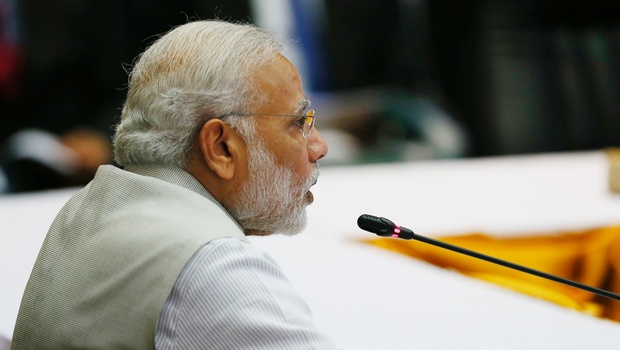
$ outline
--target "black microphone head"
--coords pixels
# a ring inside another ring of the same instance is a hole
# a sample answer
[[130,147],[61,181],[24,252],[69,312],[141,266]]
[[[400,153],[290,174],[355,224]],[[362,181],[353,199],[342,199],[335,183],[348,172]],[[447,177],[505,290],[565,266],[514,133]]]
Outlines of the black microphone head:
[[357,222],[358,226],[362,229],[376,234],[382,236],[392,236],[395,225],[394,223],[387,219],[382,217],[378,217],[371,215],[367,214],[363,214],[358,218]]
[[387,218],[374,216],[367,214],[363,214],[358,218],[357,223],[360,228],[384,237],[392,237],[404,239],[414,239],[415,233],[409,229],[395,224]]

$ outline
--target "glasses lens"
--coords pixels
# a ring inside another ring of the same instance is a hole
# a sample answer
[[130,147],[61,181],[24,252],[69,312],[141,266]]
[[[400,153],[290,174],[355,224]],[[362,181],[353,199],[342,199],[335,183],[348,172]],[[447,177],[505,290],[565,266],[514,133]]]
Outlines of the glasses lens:
[[303,134],[304,138],[308,138],[312,130],[314,125],[315,111],[316,110],[309,110],[306,114],[306,116],[303,130]]

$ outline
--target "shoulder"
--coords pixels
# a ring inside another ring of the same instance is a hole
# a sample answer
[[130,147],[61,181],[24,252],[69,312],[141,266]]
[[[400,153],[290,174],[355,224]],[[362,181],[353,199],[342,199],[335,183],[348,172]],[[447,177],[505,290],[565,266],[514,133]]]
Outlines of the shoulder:
[[220,269],[253,268],[248,271],[251,272],[255,269],[261,270],[266,268],[270,270],[274,273],[281,273],[281,269],[272,257],[264,251],[247,241],[231,238],[224,238],[214,240],[199,249],[188,264],[186,268],[188,273],[211,273],[213,270]]
[[188,297],[193,297],[191,292],[208,288],[210,292],[210,298],[219,294],[228,295],[233,291],[257,293],[259,289],[288,288],[292,290],[292,286],[278,264],[265,252],[248,242],[233,238],[222,238],[214,240],[200,248],[188,262],[178,280],[176,287],[186,292]]

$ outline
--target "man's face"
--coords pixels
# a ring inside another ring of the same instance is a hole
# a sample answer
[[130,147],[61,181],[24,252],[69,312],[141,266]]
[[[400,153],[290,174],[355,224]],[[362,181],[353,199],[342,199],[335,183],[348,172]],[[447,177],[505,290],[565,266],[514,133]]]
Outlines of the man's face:
[[248,234],[267,234],[278,232],[291,235],[299,232],[305,227],[307,219],[305,208],[311,201],[310,187],[315,183],[319,175],[318,167],[314,168],[312,172],[304,179],[299,179],[290,168],[278,164],[273,154],[267,150],[259,136],[254,135],[248,145],[248,153],[249,161],[248,168],[250,176],[243,186],[234,203],[231,213],[239,222]]
[[268,114],[302,114],[307,107],[306,98],[302,90],[298,73],[291,63],[280,55],[255,75],[258,88],[267,94],[266,102],[255,110],[248,112],[268,115],[254,117],[256,126],[255,133],[249,137],[247,148],[247,178],[232,206],[231,212],[249,234],[268,234],[276,232],[291,234],[298,233],[304,228],[306,221],[305,207],[313,202],[313,196],[309,189],[318,179],[318,167],[316,161],[327,153],[327,144],[317,131],[313,130],[308,139],[303,138],[297,118]]

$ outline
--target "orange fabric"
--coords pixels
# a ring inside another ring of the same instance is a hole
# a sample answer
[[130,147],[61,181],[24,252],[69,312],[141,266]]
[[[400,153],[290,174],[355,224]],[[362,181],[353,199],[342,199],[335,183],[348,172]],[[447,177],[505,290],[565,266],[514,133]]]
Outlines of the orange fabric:
[[[565,232],[514,238],[494,238],[488,235],[478,233],[440,238],[441,241],[541,271],[620,294],[620,225],[583,231]],[[478,278],[594,315],[620,321],[620,302],[562,284],[433,246],[422,242],[383,238],[364,240],[373,245],[420,259],[444,268],[453,269],[467,275]]]

